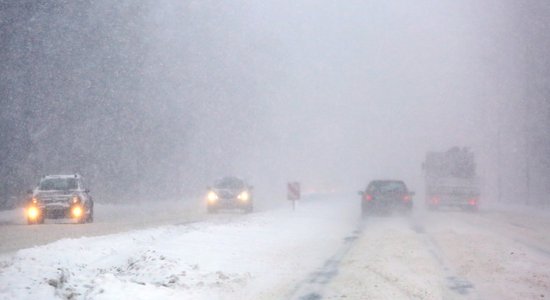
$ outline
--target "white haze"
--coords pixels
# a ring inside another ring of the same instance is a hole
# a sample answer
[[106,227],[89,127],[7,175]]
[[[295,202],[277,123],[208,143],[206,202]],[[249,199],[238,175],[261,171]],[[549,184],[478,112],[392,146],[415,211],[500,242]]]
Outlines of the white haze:
[[[152,51],[153,59],[165,60],[159,67],[171,74],[174,86],[186,84],[186,78],[178,76],[178,63],[191,58],[178,55],[178,45],[191,42],[198,50],[191,57],[198,69],[190,73],[208,82],[206,89],[211,97],[198,105],[198,114],[194,117],[190,159],[205,178],[226,173],[241,174],[265,188],[282,188],[286,180],[298,180],[307,185],[324,185],[350,190],[359,189],[371,178],[403,178],[415,189],[422,189],[421,161],[428,150],[444,150],[455,145],[469,147],[479,155],[482,175],[492,176],[494,150],[486,141],[494,138],[495,109],[499,102],[506,102],[513,87],[504,87],[494,75],[500,73],[502,57],[516,54],[512,43],[506,40],[506,16],[488,10],[500,4],[475,1],[391,1],[351,1],[343,3],[332,1],[284,1],[248,3],[197,2],[188,5],[163,2],[154,11],[156,25],[151,35],[161,39]],[[206,10],[205,26],[215,27],[214,36],[200,36],[190,41],[177,30],[184,27],[188,15]],[[494,49],[494,42],[503,45],[500,49]],[[515,77],[512,72],[504,80]]]
[[[277,201],[284,197],[284,183],[295,179],[310,187],[346,191],[358,190],[373,178],[403,178],[414,191],[423,192],[421,163],[427,150],[443,151],[453,146],[468,147],[476,153],[485,199],[496,199],[499,173],[509,201],[525,192],[525,129],[531,127],[543,133],[548,111],[532,109],[533,118],[526,118],[525,94],[529,52],[545,58],[537,34],[543,32],[545,13],[535,14],[532,6],[509,1],[398,1],[178,1],[65,3],[42,10],[39,5],[18,23],[5,17],[2,24],[13,24],[12,32],[6,31],[6,64],[3,70],[7,94],[2,126],[7,149],[4,170],[16,168],[19,176],[18,187],[34,183],[40,174],[77,170],[89,179],[92,189],[102,201],[150,199],[152,193],[158,197],[182,198],[189,195],[201,195],[214,178],[231,173],[248,179],[265,198]],[[548,160],[533,175],[532,188],[538,197],[547,194]],[[5,16],[25,10],[6,3]],[[27,134],[20,143],[7,133],[20,131]],[[543,134],[529,138],[547,148]],[[533,48],[523,47],[531,40]]]

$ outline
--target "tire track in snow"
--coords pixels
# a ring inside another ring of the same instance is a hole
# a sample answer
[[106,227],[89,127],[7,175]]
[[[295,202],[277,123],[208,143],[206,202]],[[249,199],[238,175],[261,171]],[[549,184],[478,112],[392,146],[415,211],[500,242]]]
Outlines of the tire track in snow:
[[330,283],[334,277],[338,275],[340,265],[343,259],[354,246],[364,230],[364,223],[360,222],[354,230],[347,236],[343,240],[343,245],[335,254],[325,261],[325,264],[316,271],[312,273],[303,281],[298,284],[288,298],[288,299],[309,300],[323,299],[323,291],[326,285]]
[[445,275],[444,281],[446,289],[452,293],[446,296],[450,298],[462,297],[477,299],[480,298],[475,295],[475,288],[474,284],[467,280],[456,275],[456,274],[443,257],[443,252],[434,238],[427,233],[422,224],[412,222],[411,229],[416,232],[423,244],[427,247],[428,251],[439,265]]
[[[367,226],[367,220],[361,218],[356,228],[344,239],[343,246],[332,256],[316,271],[311,273],[309,277],[297,285],[288,299],[307,300],[315,300],[324,298],[325,289],[338,274],[342,262],[348,254],[356,245]],[[396,282],[393,277],[387,275],[374,268],[367,267],[366,270],[394,288],[394,290],[401,294],[404,299],[416,298],[412,292]]]

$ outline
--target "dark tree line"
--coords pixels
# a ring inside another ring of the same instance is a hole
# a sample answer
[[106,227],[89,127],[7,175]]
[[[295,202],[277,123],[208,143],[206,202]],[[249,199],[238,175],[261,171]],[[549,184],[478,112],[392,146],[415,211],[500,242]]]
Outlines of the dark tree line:
[[1,3],[0,9],[3,15],[1,26],[2,95],[0,158],[1,196],[16,195],[34,185],[41,174],[66,172],[83,172],[91,182],[113,189],[116,183],[136,174],[120,174],[128,171],[126,157],[133,155],[134,140],[146,117],[137,103],[141,100],[140,75],[147,49],[139,30],[145,24],[139,13],[146,7],[128,1],[109,7],[109,11],[98,16],[103,8],[90,1],[61,2],[39,1],[13,1]]
[[[218,122],[230,121],[223,127],[226,132],[243,131],[234,139],[245,138],[253,120],[247,116],[254,109],[252,99],[255,92],[254,64],[245,61],[247,57],[235,46],[225,39],[231,19],[215,16],[219,3],[206,1],[201,6],[192,7],[189,0],[174,8],[174,32],[162,32],[157,27],[167,20],[153,14],[156,1],[0,1],[0,140],[0,202],[6,202],[11,196],[19,197],[44,174],[78,172],[85,176],[97,198],[107,202],[119,199],[176,197],[204,185],[201,181],[210,174],[197,171],[196,160],[224,162],[219,156],[208,149],[193,150],[193,143],[209,138],[215,141],[219,136],[196,136],[195,131],[211,118]],[[225,143],[233,142],[232,138],[224,138]],[[191,131],[196,137],[189,137]]]

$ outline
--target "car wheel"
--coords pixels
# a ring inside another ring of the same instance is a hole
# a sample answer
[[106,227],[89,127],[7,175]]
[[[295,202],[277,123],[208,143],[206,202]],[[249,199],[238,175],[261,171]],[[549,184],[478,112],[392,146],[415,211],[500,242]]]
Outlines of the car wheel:
[[466,210],[470,212],[474,212],[472,213],[478,212],[479,208],[477,205],[475,205],[471,206],[466,207],[465,211]]
[[216,208],[208,207],[207,208],[207,213],[210,214],[216,214],[218,211]]
[[251,205],[249,206],[244,209],[244,213],[252,213],[253,211],[253,206]]

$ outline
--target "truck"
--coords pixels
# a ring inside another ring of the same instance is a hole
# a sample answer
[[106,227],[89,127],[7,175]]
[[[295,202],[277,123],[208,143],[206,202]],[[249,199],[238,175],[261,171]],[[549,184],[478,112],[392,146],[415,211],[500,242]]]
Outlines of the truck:
[[467,148],[453,147],[448,150],[441,152],[428,152],[422,165],[425,177],[425,186],[426,206],[433,211],[441,207],[458,208],[465,210],[477,211],[479,206],[480,191],[479,180],[476,174],[475,154]]

